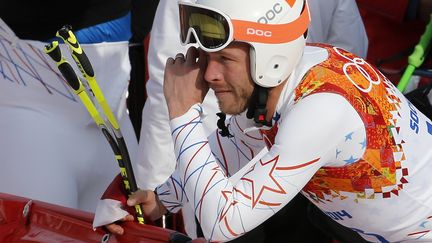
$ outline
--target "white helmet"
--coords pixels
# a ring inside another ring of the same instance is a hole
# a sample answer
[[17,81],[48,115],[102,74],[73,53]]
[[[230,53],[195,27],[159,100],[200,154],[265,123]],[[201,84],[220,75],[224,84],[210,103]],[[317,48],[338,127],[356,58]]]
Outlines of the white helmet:
[[251,75],[255,83],[263,87],[274,87],[282,83],[291,73],[301,58],[306,41],[307,29],[310,21],[308,7],[305,0],[196,0],[196,3],[179,2],[181,40],[183,44],[196,43],[205,51],[210,52],[218,51],[226,47],[233,41],[247,42],[251,47],[250,55],[251,59]]

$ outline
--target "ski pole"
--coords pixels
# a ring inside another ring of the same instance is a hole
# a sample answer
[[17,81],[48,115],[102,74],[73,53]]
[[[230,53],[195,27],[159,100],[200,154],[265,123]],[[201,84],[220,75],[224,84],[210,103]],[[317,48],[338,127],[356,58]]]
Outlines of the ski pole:
[[[107,125],[88,95],[86,89],[68,61],[62,56],[60,48],[57,41],[53,41],[52,43],[45,46],[45,52],[55,61],[58,68],[69,85],[80,99],[93,119],[104,135],[111,147],[114,153],[119,166],[125,189],[128,195],[129,196],[138,189],[134,178],[131,164],[125,143],[123,137],[116,137],[121,135],[120,128],[117,126],[118,134],[115,133],[116,129],[110,124],[110,128],[114,133],[116,138],[114,139],[109,130]],[[144,219],[141,206],[135,204],[135,208],[137,219],[140,224],[144,224]],[[123,150],[122,152],[121,146],[123,146]]]
[[66,25],[56,32],[56,36],[61,38],[69,48],[71,54],[79,69],[84,77],[88,82],[98,102],[101,106],[103,110],[107,117],[108,121],[112,124],[114,129],[118,130],[119,126],[117,121],[104,97],[104,96],[98,85],[93,68],[87,56],[84,51],[81,47],[73,32],[72,31],[71,27]]
[[[70,26],[66,25],[56,32],[56,36],[62,38],[69,48],[71,54],[79,69],[88,83],[97,101],[100,105],[104,113],[114,130],[114,134],[118,142],[120,150],[124,156],[125,164],[128,170],[132,171],[129,154],[123,137],[120,130],[119,125],[108,104],[105,99],[103,94],[96,80],[95,74],[91,63],[84,51],[81,47],[72,30]],[[130,177],[131,187],[131,191],[134,192],[138,189],[136,185],[136,181],[133,173]]]
[[424,61],[425,55],[430,47],[430,43],[432,38],[432,14],[425,31],[422,35],[418,44],[415,46],[414,51],[408,58],[408,65],[403,74],[397,86],[398,89],[402,92],[404,92],[416,68],[420,67]]

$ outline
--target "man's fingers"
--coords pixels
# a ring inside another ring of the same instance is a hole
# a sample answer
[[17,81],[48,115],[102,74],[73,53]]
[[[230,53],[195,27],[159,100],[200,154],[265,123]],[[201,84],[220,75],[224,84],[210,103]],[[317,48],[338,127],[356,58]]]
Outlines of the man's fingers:
[[174,58],[170,57],[169,57],[166,62],[166,65],[170,64],[170,65],[174,63]]
[[184,54],[182,53],[178,53],[177,55],[176,53],[175,59],[181,58],[184,59]]
[[176,63],[182,63],[193,64],[197,63],[197,58],[200,57],[200,52],[197,48],[192,46],[187,51],[186,56],[182,53],[177,53],[175,57],[169,57],[166,62],[166,65],[172,65]]
[[105,226],[108,231],[113,234],[122,235],[123,235],[124,231],[123,227],[119,226],[121,225],[114,224],[110,224]]
[[153,197],[155,196],[150,194],[155,194],[151,191],[148,191],[138,190],[132,194],[127,201],[127,205],[130,206],[134,206],[138,204],[142,204],[147,202],[147,201],[151,200],[152,196]]
[[[110,224],[106,225],[105,224],[106,229],[111,233],[113,234],[122,235],[124,232],[124,228],[119,225],[115,223]],[[123,218],[119,221],[133,221],[134,219],[134,217],[132,215],[128,214]]]
[[169,57],[166,62],[166,65],[171,65],[175,63],[184,63],[186,61],[185,57],[183,53],[179,53],[173,58],[174,57]]
[[185,57],[183,53],[178,53],[175,57],[175,62],[185,62]]
[[197,50],[197,51],[199,55],[199,65],[201,70],[205,70],[207,65],[206,53],[205,52],[201,50]]
[[127,215],[121,220],[126,221],[134,221],[134,216],[133,216],[129,214]]
[[197,48],[192,46],[193,47],[191,47],[187,50],[186,57],[186,61],[188,64],[192,64],[196,63],[196,59],[198,58],[198,52]]

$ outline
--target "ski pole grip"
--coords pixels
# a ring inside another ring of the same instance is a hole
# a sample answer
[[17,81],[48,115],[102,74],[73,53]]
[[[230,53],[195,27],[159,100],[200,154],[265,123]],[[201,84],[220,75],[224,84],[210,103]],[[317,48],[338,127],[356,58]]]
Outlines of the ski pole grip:
[[61,61],[62,57],[61,51],[60,49],[57,41],[53,41],[53,42],[46,45],[45,46],[45,52],[57,63],[59,63]]
[[73,90],[78,91],[78,90],[80,87],[80,82],[76,74],[71,65],[67,62],[64,62],[59,65],[58,64],[58,68],[66,80]]
[[57,41],[53,41],[52,43],[45,45],[45,52],[55,61],[58,68],[62,74],[63,76],[71,87],[73,89],[76,91],[80,88],[80,81],[72,67],[67,61],[67,60],[63,58]]
[[92,66],[87,56],[84,51],[81,47],[76,37],[72,31],[72,27],[68,25],[64,25],[61,29],[57,31],[56,36],[62,38],[65,43],[69,46],[72,53],[72,55],[78,66],[81,72],[83,72],[83,75],[90,77],[94,77],[94,71]]

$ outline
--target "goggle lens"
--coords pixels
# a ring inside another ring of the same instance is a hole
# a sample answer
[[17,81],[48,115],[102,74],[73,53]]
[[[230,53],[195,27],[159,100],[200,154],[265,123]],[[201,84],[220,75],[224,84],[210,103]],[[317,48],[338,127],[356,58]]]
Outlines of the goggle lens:
[[180,30],[181,40],[183,44],[193,43],[197,42],[203,47],[210,50],[219,48],[228,42],[230,30],[228,21],[225,17],[218,13],[208,9],[197,8],[192,6],[179,4],[180,12]]

